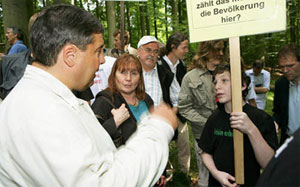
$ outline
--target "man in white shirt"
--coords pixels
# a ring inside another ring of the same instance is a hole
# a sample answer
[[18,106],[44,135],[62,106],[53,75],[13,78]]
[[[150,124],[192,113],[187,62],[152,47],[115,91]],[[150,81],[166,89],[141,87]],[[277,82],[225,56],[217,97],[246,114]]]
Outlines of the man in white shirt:
[[263,110],[265,109],[266,101],[266,94],[269,90],[270,82],[270,73],[262,68],[264,68],[264,63],[261,61],[263,60],[256,60],[253,64],[253,68],[245,72],[247,76],[249,76],[251,80],[252,85],[253,84],[256,95],[256,104],[259,109]]
[[153,186],[162,173],[168,160],[168,144],[172,137],[177,126],[175,114],[165,105],[159,107],[147,118],[142,121],[136,132],[126,144],[117,150],[108,134],[98,122],[87,102],[75,97],[71,90],[83,90],[92,85],[95,74],[100,64],[104,62],[104,53],[103,26],[93,15],[82,9],[69,5],[56,5],[43,10],[33,25],[31,32],[31,42],[33,57],[33,64],[27,66],[24,76],[0,106],[0,186],[125,186]]

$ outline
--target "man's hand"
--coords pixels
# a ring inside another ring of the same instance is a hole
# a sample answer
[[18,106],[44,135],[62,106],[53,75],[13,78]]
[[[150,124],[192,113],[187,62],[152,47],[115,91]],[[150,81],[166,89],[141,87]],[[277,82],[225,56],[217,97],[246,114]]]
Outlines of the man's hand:
[[236,182],[235,183],[235,178],[229,174],[225,172],[221,171],[217,171],[215,174],[215,176],[214,176],[223,187],[234,187],[238,186]]
[[159,118],[163,118],[168,121],[169,121],[169,122],[175,131],[177,129],[178,125],[176,113],[175,114],[171,107],[164,103],[160,105],[159,106],[152,109],[151,110],[151,115],[161,117]]
[[117,128],[126,120],[130,117],[130,115],[127,108],[126,109],[125,104],[123,104],[117,109],[112,109],[111,112],[113,116]]

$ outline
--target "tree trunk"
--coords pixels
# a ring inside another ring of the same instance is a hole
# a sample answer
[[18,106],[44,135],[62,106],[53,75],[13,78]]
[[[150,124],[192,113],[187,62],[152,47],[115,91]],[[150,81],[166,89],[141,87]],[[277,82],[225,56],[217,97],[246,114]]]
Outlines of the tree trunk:
[[114,46],[114,40],[113,33],[115,32],[116,28],[116,15],[115,11],[114,2],[112,1],[107,1],[105,2],[106,6],[106,14],[107,18],[108,32],[108,46],[109,48],[113,48]]
[[170,1],[172,2],[172,23],[173,31],[179,30],[178,29],[178,8],[177,1],[175,0]]
[[67,1],[65,0],[53,0],[53,5],[58,4],[67,4]]
[[168,11],[167,4],[168,6],[167,0],[165,0],[165,24],[166,38],[166,42],[168,39]]
[[83,8],[83,5],[82,0],[79,0],[80,9],[81,8]]
[[154,19],[154,23],[155,37],[157,38],[158,37],[157,24],[157,18],[156,14],[157,16],[156,3],[155,2],[157,1],[153,0],[153,7]]
[[147,2],[145,2],[144,7],[145,12],[145,16],[146,30],[147,35],[150,35],[150,26],[149,15]]
[[[126,9],[126,23],[127,27],[126,25],[125,30],[127,30],[129,33],[131,37],[132,32],[131,34],[131,28],[130,23],[131,25],[130,16],[130,3],[128,2],[125,3]],[[129,38],[129,43],[131,43],[132,37]]]
[[296,5],[295,8],[293,3],[288,3],[289,6],[288,7],[289,16],[290,32],[290,42],[292,43],[296,43],[296,28],[295,30],[296,24],[295,26],[296,22]]
[[3,19],[4,29],[6,33],[6,28],[10,26],[14,26],[18,27],[22,30],[24,34],[24,38],[23,42],[28,46],[28,21],[30,17],[33,13],[33,0],[2,0],[3,15]]
[[95,13],[96,11],[96,16],[99,20],[100,17],[99,10],[99,2],[96,0],[96,6]]
[[181,24],[183,19],[182,14],[182,1],[180,0],[178,0],[178,23]]
[[142,36],[144,36],[146,34],[145,29],[146,31],[145,22],[145,10],[144,6],[142,2],[139,3],[140,7],[139,5],[140,15],[141,30]]

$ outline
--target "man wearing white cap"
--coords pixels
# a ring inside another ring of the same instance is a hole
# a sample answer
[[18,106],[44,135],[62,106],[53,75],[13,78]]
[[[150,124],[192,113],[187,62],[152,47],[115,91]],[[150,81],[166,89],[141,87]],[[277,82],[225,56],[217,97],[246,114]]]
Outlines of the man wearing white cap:
[[[180,90],[176,86],[174,81],[173,83],[173,73],[167,69],[163,66],[161,60],[158,61],[159,50],[160,44],[156,38],[152,36],[143,36],[138,43],[137,48],[137,54],[142,64],[144,80],[146,93],[150,95],[154,102],[155,107],[163,102],[164,102],[170,105],[177,114],[178,98],[176,97]],[[166,182],[162,176],[159,186],[164,186]]]
[[159,105],[161,102],[165,102],[169,104],[177,111],[178,101],[175,96],[180,92],[173,83],[173,74],[168,71],[162,66],[162,62],[158,61],[159,47],[160,43],[155,37],[151,36],[143,36],[138,43],[137,50],[137,54],[140,60],[142,65],[146,91],[153,99],[155,105]]

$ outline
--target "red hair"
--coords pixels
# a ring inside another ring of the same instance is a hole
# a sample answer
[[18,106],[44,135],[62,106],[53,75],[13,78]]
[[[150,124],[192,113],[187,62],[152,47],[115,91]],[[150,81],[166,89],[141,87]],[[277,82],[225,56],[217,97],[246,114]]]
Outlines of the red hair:
[[139,60],[136,56],[129,54],[124,54],[119,57],[118,57],[113,66],[112,69],[111,73],[108,80],[108,89],[110,90],[111,94],[112,95],[117,93],[120,94],[120,92],[116,84],[116,71],[119,70],[119,71],[126,70],[134,68],[136,69],[140,76],[140,78],[137,86],[135,91],[137,99],[140,100],[145,100],[145,89],[143,76],[143,72],[141,64]]

